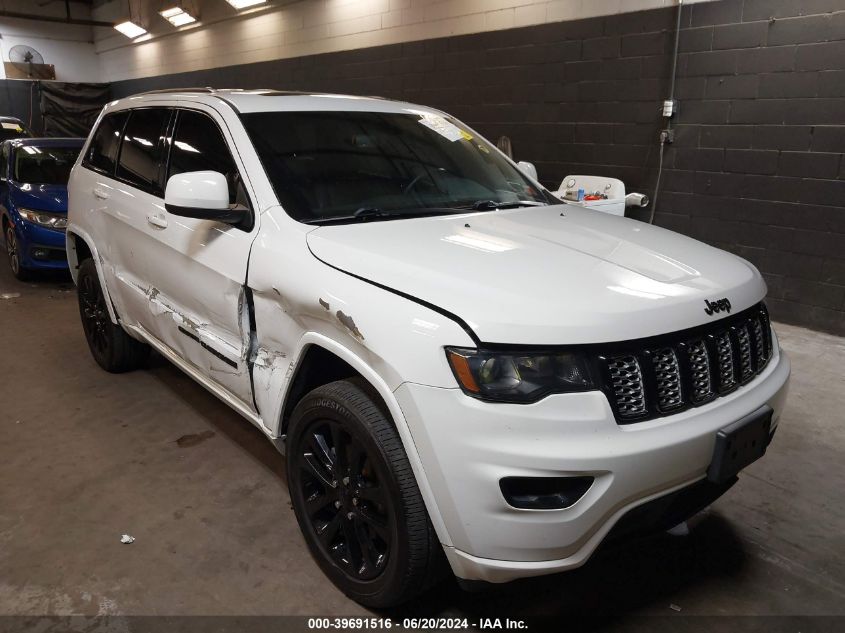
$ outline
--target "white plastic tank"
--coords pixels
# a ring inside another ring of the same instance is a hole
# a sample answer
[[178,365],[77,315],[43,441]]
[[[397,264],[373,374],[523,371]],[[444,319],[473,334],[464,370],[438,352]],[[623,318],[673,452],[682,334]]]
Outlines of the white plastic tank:
[[563,179],[556,195],[568,203],[600,211],[614,215],[624,216],[626,206],[644,207],[648,205],[648,197],[642,194],[633,193],[626,195],[624,183],[618,179],[606,177],[585,175],[569,175]]

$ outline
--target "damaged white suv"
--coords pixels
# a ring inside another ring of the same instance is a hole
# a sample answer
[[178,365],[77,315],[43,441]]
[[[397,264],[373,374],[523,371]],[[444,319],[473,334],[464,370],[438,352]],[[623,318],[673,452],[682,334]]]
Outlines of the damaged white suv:
[[766,287],[755,267],[737,257],[661,228],[563,203],[469,127],[434,109],[386,100],[317,94],[199,89],[150,93],[116,101],[105,107],[70,177],[67,243],[85,333],[94,358],[107,372],[134,370],[154,348],[254,424],[287,455],[288,486],[296,515],[313,556],[330,579],[352,598],[372,607],[398,604],[430,586],[449,565],[459,579],[498,582],[574,568],[584,563],[603,541],[644,529],[672,527],[731,487],[738,471],[765,453],[783,407],[791,368],[772,331],[763,302]]

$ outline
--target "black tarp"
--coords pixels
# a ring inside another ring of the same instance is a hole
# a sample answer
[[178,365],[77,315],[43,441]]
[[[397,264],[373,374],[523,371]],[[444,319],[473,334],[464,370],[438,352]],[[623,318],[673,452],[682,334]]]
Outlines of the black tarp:
[[12,80],[0,79],[0,115],[20,118],[34,133],[41,134],[42,124],[37,82],[24,80]]
[[110,84],[51,82],[39,82],[40,92],[40,106],[43,119],[43,135],[50,137],[64,136],[71,137],[86,137],[94,123],[101,109],[110,100]]

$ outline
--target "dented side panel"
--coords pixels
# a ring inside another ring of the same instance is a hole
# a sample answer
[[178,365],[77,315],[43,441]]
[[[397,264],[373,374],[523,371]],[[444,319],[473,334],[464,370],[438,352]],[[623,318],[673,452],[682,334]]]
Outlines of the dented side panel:
[[[74,221],[97,232],[96,241],[106,284],[118,313],[130,332],[138,330],[164,345],[181,359],[242,403],[247,410],[254,411],[249,363],[251,338],[249,316],[244,295],[250,249],[260,226],[260,200],[249,177],[256,170],[248,168],[240,152],[232,150],[256,216],[254,228],[248,231],[213,221],[175,216],[166,211],[162,198],[85,168],[74,168],[71,195]],[[236,148],[230,127],[216,109],[202,104],[190,104],[191,109],[202,110],[217,122],[230,147]],[[173,108],[172,100],[159,104]],[[230,124],[240,125],[236,118]]]
[[257,408],[273,435],[278,434],[285,396],[299,360],[311,344],[324,338],[342,351],[342,356],[354,366],[370,368],[392,392],[405,381],[450,388],[455,386],[443,352],[443,345],[472,345],[469,336],[458,324],[429,308],[327,266],[311,255],[304,237],[314,228],[291,221],[279,207],[266,212],[251,255],[249,282],[255,311],[256,351],[253,378]]
[[[255,212],[254,226],[250,231],[218,222],[170,215],[161,205],[156,211],[167,226],[161,229],[160,223],[147,223],[145,251],[148,268],[145,291],[151,296],[148,309],[156,315],[153,333],[181,357],[236,397],[249,409],[254,411],[250,366],[251,343],[250,318],[245,288],[251,247],[261,225],[260,209],[250,173],[239,152],[233,149],[232,154]],[[191,108],[202,111],[216,121],[230,148],[236,148],[231,129],[219,112],[209,107],[193,104]]]

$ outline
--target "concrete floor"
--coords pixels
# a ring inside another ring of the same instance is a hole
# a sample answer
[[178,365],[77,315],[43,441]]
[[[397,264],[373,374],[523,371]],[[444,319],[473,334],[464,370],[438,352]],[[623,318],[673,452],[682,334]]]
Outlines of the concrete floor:
[[[0,262],[0,376],[0,614],[227,614],[367,614],[332,587],[309,557],[290,508],[282,459],[257,430],[158,356],[147,370],[112,376],[98,369],[88,352],[79,322],[74,287],[62,276],[23,285],[12,278],[4,261]],[[843,455],[845,448],[845,339],[778,324],[781,341],[793,360],[793,381],[788,406],[767,457],[750,467],[733,489],[697,520],[689,537],[663,536],[595,557],[586,567],[567,574],[518,582],[486,594],[465,594],[450,581],[394,615],[464,615],[468,617],[566,616],[599,613],[620,623],[642,614],[750,615],[817,614],[845,615],[845,525]],[[124,532],[138,539],[130,546],[119,543]]]

